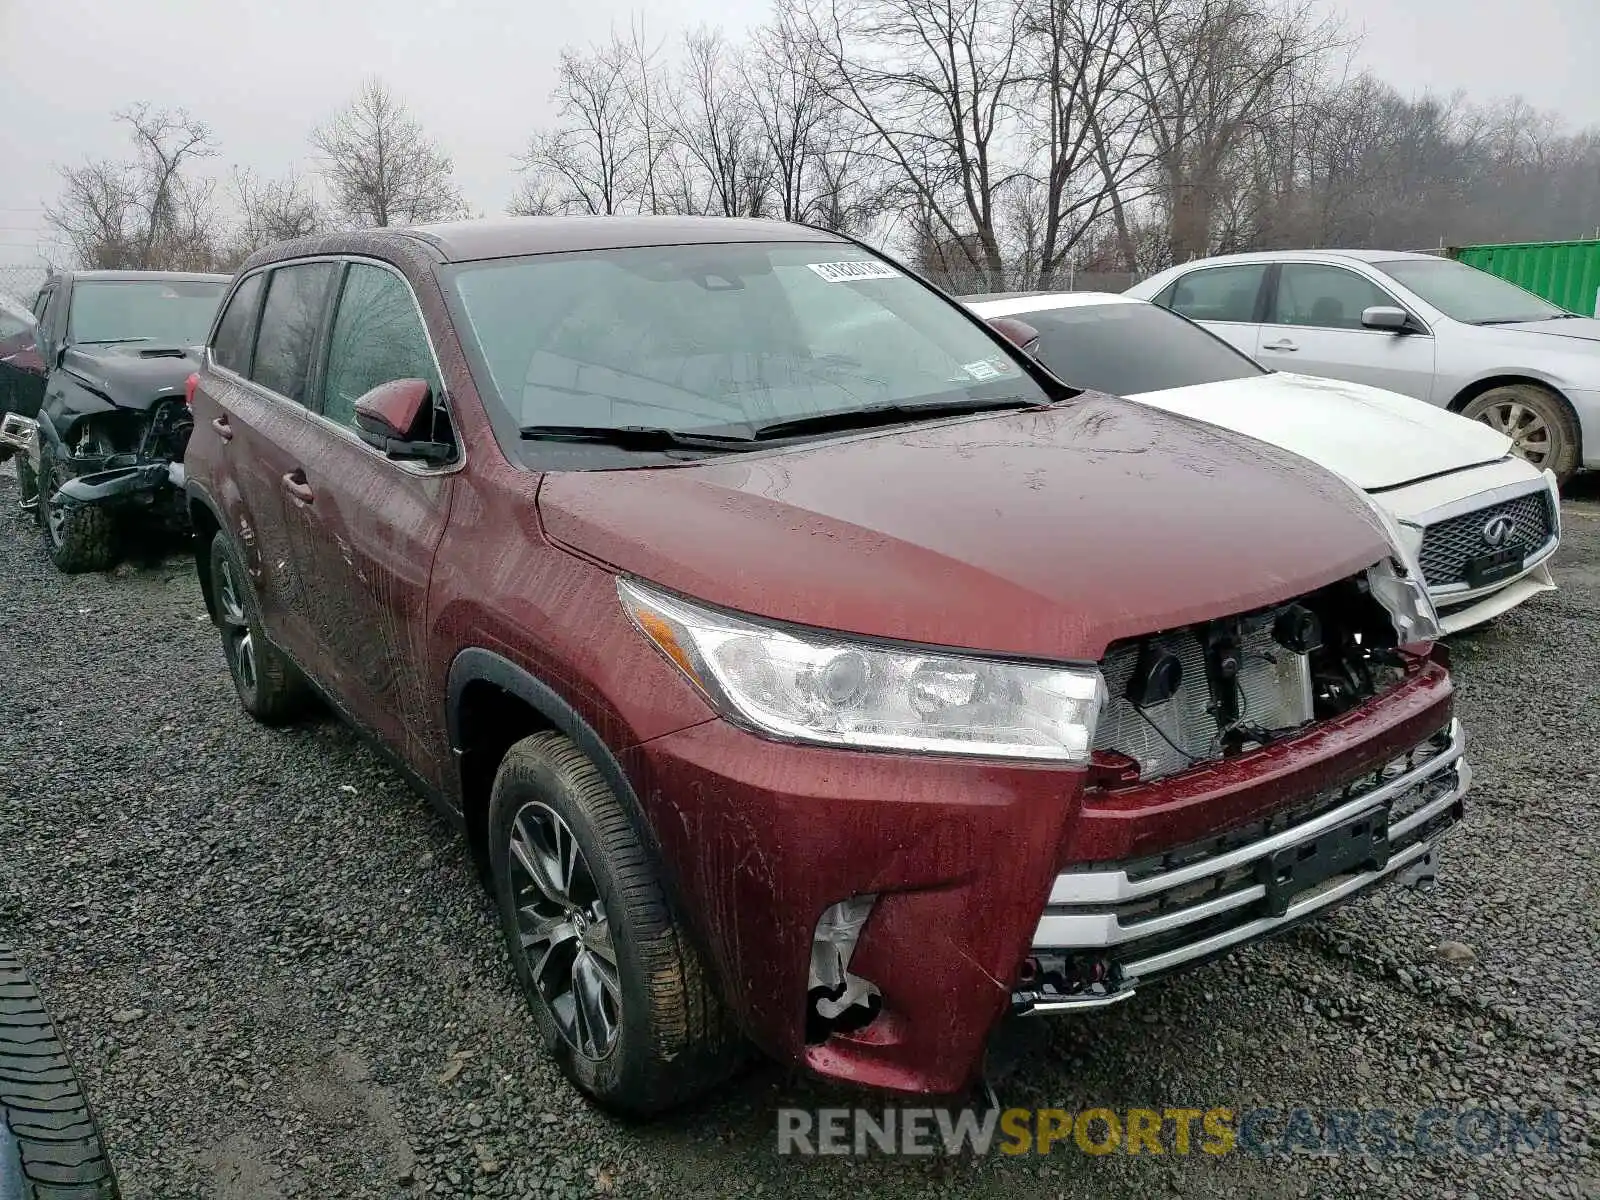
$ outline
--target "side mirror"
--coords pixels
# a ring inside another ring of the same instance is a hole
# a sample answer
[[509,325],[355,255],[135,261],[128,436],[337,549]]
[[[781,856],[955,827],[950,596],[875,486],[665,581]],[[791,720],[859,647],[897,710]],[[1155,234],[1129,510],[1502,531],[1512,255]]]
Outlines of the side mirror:
[[1039,330],[1027,323],[1014,318],[1004,317],[989,318],[988,325],[1024,352],[1032,354],[1040,335]]
[[433,396],[430,385],[425,380],[409,378],[393,381],[377,386],[359,398],[355,405],[355,421],[357,432],[364,442],[382,451],[390,458],[447,461],[455,455],[451,445],[432,441]]
[[1390,306],[1373,306],[1365,309],[1361,316],[1361,323],[1364,328],[1394,332],[1407,332],[1412,328],[1409,314],[1401,308]]

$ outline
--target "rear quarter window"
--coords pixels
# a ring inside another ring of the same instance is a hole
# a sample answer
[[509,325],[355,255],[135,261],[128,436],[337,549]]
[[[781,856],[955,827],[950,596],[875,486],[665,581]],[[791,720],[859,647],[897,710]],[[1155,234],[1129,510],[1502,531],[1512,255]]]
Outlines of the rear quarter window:
[[230,300],[216,329],[211,346],[213,359],[217,366],[245,376],[249,376],[256,326],[256,320],[265,274],[256,274],[243,281]]

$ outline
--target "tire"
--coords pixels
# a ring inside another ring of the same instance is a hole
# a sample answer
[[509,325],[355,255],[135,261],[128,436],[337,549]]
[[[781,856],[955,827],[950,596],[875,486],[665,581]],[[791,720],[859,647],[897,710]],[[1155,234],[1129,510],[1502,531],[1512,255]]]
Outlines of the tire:
[[[744,1055],[741,1044],[680,919],[671,910],[653,857],[623,806],[591,761],[566,737],[546,731],[513,744],[496,773],[489,815],[489,853],[503,933],[518,979],[549,1051],[571,1083],[601,1108],[623,1116],[647,1116],[690,1101],[732,1074]],[[538,850],[557,846],[568,863],[567,904],[556,900],[524,864],[537,859],[549,880],[550,858],[537,858]],[[542,917],[554,939],[524,947],[524,932]],[[588,981],[597,1006],[576,1003],[579,976]],[[604,1038],[607,1008],[612,1019],[609,1043]],[[552,820],[566,830],[565,844]],[[546,968],[536,980],[535,962]]]
[[73,574],[108,570],[117,563],[115,516],[109,509],[88,505],[50,505],[49,498],[71,475],[56,461],[52,446],[41,446],[39,475],[36,482],[41,496],[36,510],[45,550],[53,563],[62,573]]
[[31,981],[10,949],[0,943],[0,1196],[18,1196],[23,1200],[116,1200],[120,1193],[96,1123],[67,1054]]
[[1563,487],[1577,470],[1580,459],[1580,434],[1575,415],[1564,399],[1553,392],[1533,384],[1513,384],[1491,389],[1476,397],[1461,409],[1462,415],[1489,425],[1513,439],[1515,453],[1541,469],[1550,469]]
[[282,725],[303,716],[311,706],[312,692],[302,673],[266,637],[260,617],[259,608],[242,561],[225,532],[217,532],[211,542],[209,558],[216,623],[221,634],[223,651],[243,709],[263,725]]

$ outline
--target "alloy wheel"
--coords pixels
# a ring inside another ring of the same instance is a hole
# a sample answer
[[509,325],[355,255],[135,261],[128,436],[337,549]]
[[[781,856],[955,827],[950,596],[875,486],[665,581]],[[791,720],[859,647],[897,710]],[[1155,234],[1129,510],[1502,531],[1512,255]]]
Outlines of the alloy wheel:
[[559,814],[541,802],[528,802],[518,810],[511,823],[508,866],[519,936],[519,950],[526,960],[533,983],[563,1039],[585,1058],[595,1061],[606,1059],[617,1043],[622,1019],[622,995],[612,930],[592,872],[570,827]]
[[1545,421],[1533,408],[1521,403],[1508,400],[1491,406],[1478,415],[1479,420],[1500,432],[1512,440],[1514,453],[1536,466],[1544,467],[1553,449],[1550,429]]
[[225,650],[241,684],[247,689],[254,690],[257,679],[253,635],[240,597],[241,593],[230,562],[223,561],[220,573],[219,605],[221,612]]

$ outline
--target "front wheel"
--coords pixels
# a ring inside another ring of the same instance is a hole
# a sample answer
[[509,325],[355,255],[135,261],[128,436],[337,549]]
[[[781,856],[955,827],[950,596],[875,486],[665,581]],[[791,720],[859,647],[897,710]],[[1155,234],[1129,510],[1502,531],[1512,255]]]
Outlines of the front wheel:
[[54,449],[48,445],[41,447],[39,472],[34,484],[38,493],[37,511],[44,547],[55,566],[64,573],[73,574],[109,570],[117,561],[115,518],[112,512],[99,506],[69,503],[55,498],[61,486],[73,477],[70,468],[56,459]]
[[1580,436],[1575,416],[1565,401],[1553,392],[1531,384],[1512,384],[1490,389],[1468,403],[1462,410],[1462,415],[1486,424],[1509,437],[1513,443],[1513,452],[1538,468],[1551,470],[1563,486],[1579,466]]
[[648,1115],[688,1101],[726,1077],[740,1060],[740,1046],[682,923],[672,912],[652,857],[623,806],[591,761],[568,739],[552,731],[526,737],[508,751],[495,778],[489,818],[489,851],[504,934],[517,976],[548,1048],[571,1083],[605,1109],[629,1115]]

